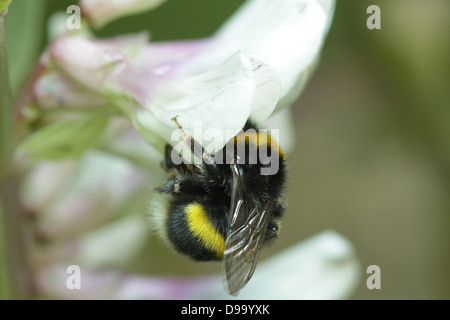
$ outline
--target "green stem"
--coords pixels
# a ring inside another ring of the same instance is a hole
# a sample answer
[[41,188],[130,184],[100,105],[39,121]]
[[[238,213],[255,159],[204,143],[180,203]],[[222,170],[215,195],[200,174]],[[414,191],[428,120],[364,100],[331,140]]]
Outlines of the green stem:
[[24,216],[20,209],[19,202],[19,178],[14,167],[12,159],[13,152],[12,101],[12,97],[9,76],[6,42],[5,23],[5,19],[6,11],[0,12],[0,200],[1,204],[0,213],[0,254],[0,293],[2,299],[27,299],[31,298],[32,290],[32,281],[28,258],[25,234]]
[[[10,114],[8,109],[11,104],[12,99],[8,81],[4,83],[5,76],[8,77],[8,73],[6,55],[6,47],[3,12],[0,12],[0,181],[2,188],[6,177],[6,168],[9,166],[11,150],[11,138],[10,140],[11,127]],[[0,207],[0,299],[11,299],[11,294],[10,285],[6,261],[7,261],[6,234],[6,213]],[[3,199],[3,187],[1,194]]]
[[12,151],[11,139],[12,127],[11,114],[12,96],[9,79],[8,64],[6,43],[5,22],[3,12],[0,12],[0,122],[0,163],[0,168],[7,168],[10,162]]

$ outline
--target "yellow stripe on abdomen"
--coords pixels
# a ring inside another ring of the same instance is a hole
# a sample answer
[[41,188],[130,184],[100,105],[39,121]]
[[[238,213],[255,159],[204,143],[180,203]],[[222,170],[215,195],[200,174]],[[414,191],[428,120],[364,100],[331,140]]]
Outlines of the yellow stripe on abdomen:
[[209,219],[206,212],[204,207],[200,204],[195,202],[185,208],[186,215],[189,228],[196,238],[208,249],[216,253],[219,259],[223,259],[225,247],[225,240],[223,236],[216,229]]
[[247,131],[239,133],[238,135],[234,137],[235,144],[244,143],[248,143],[255,144],[259,148],[265,146],[274,150],[278,151],[280,157],[281,157],[284,162],[286,159],[284,152],[278,142],[265,132],[260,132],[253,129],[248,129]]

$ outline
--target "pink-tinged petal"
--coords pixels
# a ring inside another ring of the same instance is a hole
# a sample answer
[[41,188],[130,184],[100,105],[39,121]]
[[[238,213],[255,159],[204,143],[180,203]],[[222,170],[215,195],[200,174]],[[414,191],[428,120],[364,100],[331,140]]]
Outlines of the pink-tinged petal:
[[43,108],[72,107],[80,108],[106,106],[106,103],[100,96],[89,91],[63,74],[54,71],[41,75],[37,81],[33,89],[33,95],[37,105]]
[[95,28],[100,28],[112,21],[119,18],[139,13],[156,8],[167,0],[80,0],[80,3],[82,14],[87,17],[91,25]]
[[[52,298],[67,299],[112,299],[113,293],[117,291],[124,275],[118,271],[108,270],[93,272],[93,271],[75,267],[74,272],[69,268],[72,264],[69,262],[52,265],[44,265],[36,271],[36,285],[39,292]],[[72,274],[79,271],[80,279],[80,290],[77,286],[76,279],[69,279]]]
[[[185,78],[168,78],[155,75],[145,69],[136,67],[128,69],[116,81],[121,91],[128,93],[146,112],[139,110],[133,115],[136,127],[145,137],[147,128],[154,129],[148,134],[156,134],[167,140],[177,128],[171,119],[176,116],[185,129],[193,134],[200,131],[204,133],[214,131],[220,133],[221,139],[215,139],[208,145],[212,149],[219,149],[243,127],[251,112],[256,86],[252,64],[248,57],[238,52],[222,63],[207,72],[196,76]],[[155,128],[154,118],[159,124],[158,128]],[[180,142],[178,139],[172,143]]]
[[67,287],[67,281],[71,275],[66,269],[75,261],[69,258],[61,259],[59,263],[43,263],[37,272],[37,282],[39,290],[45,294],[65,299],[196,299],[211,300],[216,299],[247,300],[265,300],[288,299],[292,300],[311,299],[349,299],[359,283],[361,276],[361,269],[352,244],[342,236],[332,231],[326,231],[291,247],[259,263],[251,280],[237,297],[228,296],[222,288],[220,275],[203,277],[181,278],[175,277],[137,276],[109,269],[94,269],[88,266],[79,265],[81,289],[71,290]]
[[[248,112],[243,92],[249,87],[245,85],[239,94],[234,94],[230,87],[223,91],[234,95],[236,99],[218,99],[210,89],[201,78],[213,76],[216,80],[236,73],[236,67],[226,62],[236,60],[232,54],[241,49],[240,57],[257,60],[264,68],[254,68],[254,89],[249,91],[255,93],[250,114],[258,122],[263,122],[273,111],[280,92],[281,98],[278,107],[290,104],[298,97],[314,68],[334,11],[334,0],[288,0],[275,4],[267,0],[257,1],[251,0],[240,9],[210,39],[144,44],[147,36],[143,34],[100,40],[92,40],[79,37],[62,37],[50,47],[50,59],[61,70],[83,86],[104,96],[115,96],[117,104],[132,120],[141,132],[144,125],[142,119],[149,120],[147,115],[138,114],[143,110],[129,111],[133,106],[122,101],[130,98],[143,108],[150,111],[159,123],[161,129],[149,130],[150,135],[157,131],[166,138],[172,127],[170,120],[175,114],[185,118],[184,123],[192,123],[193,119],[205,122],[213,121],[209,127],[217,128],[220,132],[224,128],[240,128],[244,122],[243,115]],[[225,122],[216,126],[218,118],[225,114]],[[236,118],[231,127],[226,114]],[[223,86],[225,81],[219,81],[214,85]],[[235,68],[230,72],[224,66]],[[158,139],[146,137],[148,141]],[[203,101],[202,105],[198,105],[199,99]],[[236,116],[235,111],[242,109]],[[282,88],[278,88],[280,80]],[[221,147],[219,142],[215,147]]]
[[109,38],[91,39],[92,43],[98,44],[102,48],[106,50],[115,50],[119,51],[123,54],[130,60],[135,60],[147,46],[149,41],[149,34],[146,32],[140,32],[131,34],[119,35]]
[[35,213],[43,212],[47,210],[49,205],[64,192],[67,187],[67,181],[70,181],[76,177],[78,165],[76,161],[49,162],[42,162],[33,167],[25,176],[22,184],[22,188],[21,192],[23,205],[27,208],[27,211]]
[[[69,35],[63,36],[55,41],[47,52],[39,60],[46,70],[38,77],[32,89],[33,96],[37,104],[42,108],[65,107],[94,107],[112,105],[101,97],[108,88],[109,82],[127,66],[142,50],[148,42],[148,34],[144,32],[104,39],[91,39],[78,35]],[[53,67],[56,66],[58,70]]]
[[219,277],[215,276],[195,277],[191,278],[145,277],[133,276],[124,281],[116,295],[117,299],[157,299],[174,300],[197,299],[208,299],[208,295],[215,292],[220,281]]
[[[150,177],[137,167],[123,159],[98,152],[91,151],[86,153],[79,165],[76,176],[71,181],[67,181],[68,186],[66,191],[53,200],[46,210],[40,214],[36,227],[38,235],[45,239],[52,239],[69,236],[98,225],[120,214],[119,210],[124,202],[139,196],[148,186]],[[33,181],[35,189],[45,182],[41,181]]]
[[85,38],[74,36],[66,36],[59,39],[51,45],[49,53],[52,61],[59,69],[84,86],[94,91],[101,92],[104,90],[109,79],[120,73],[127,61],[127,56],[118,49],[107,46],[103,46],[96,43]]
[[[243,125],[249,116],[258,123],[262,123],[272,114],[277,104],[279,108],[293,102],[299,95],[314,68],[334,10],[334,1],[318,0],[311,1],[299,0],[288,0],[279,5],[264,0],[248,2],[210,39],[151,44],[143,46],[144,36],[126,36],[121,39],[91,40],[78,37],[63,37],[53,44],[50,50],[51,59],[58,68],[77,82],[111,100],[133,123],[146,140],[156,146],[167,140],[176,128],[170,119],[179,115],[179,120],[185,129],[192,133],[195,123],[203,131],[214,130],[221,135],[221,139],[216,139],[207,147],[219,150]],[[124,50],[130,47],[134,43],[134,50]],[[134,102],[141,108],[136,108],[130,101]]]
[[155,42],[151,43],[143,48],[137,56],[134,64],[152,68],[154,73],[160,75],[166,75],[170,77],[188,77],[206,72],[230,56],[222,55],[218,58],[214,53],[220,44],[213,38],[204,38],[206,39],[183,40],[177,41]]
[[135,206],[129,205],[127,216],[103,225],[79,236],[76,241],[78,245],[77,259],[80,266],[86,266],[90,268],[121,267],[125,267],[129,265],[131,261],[135,261],[136,257],[143,252],[149,236],[151,235],[147,217],[143,212],[143,206],[147,202],[143,202],[141,206]]
[[[22,197],[27,209],[37,215],[36,224],[36,231],[40,237],[47,240],[69,236],[96,226],[122,214],[126,214],[141,203],[139,210],[145,211],[145,194],[152,185],[157,186],[162,182],[164,174],[161,170],[148,170],[149,167],[159,167],[162,156],[148,145],[127,120],[112,118],[99,143],[105,152],[91,151],[85,153],[81,159],[77,160],[51,162],[47,161],[38,164],[29,170],[25,177],[22,190]],[[134,205],[123,206],[125,201],[129,201]]]
[[72,273],[67,273],[67,268],[71,265],[68,263],[61,263],[53,265],[46,266],[38,270],[37,277],[37,284],[39,291],[51,297],[56,297],[64,299],[82,299],[95,300],[99,299],[116,300],[134,299],[147,300],[156,300],[197,299],[203,297],[217,288],[218,277],[201,277],[189,279],[181,278],[140,276],[132,275],[115,270],[94,270],[87,268],[80,267],[80,289],[68,289],[67,282]]
[[146,215],[141,213],[144,211],[143,206],[136,206],[128,205],[129,212],[126,216],[107,222],[96,228],[88,230],[73,237],[69,237],[64,239],[36,247],[35,262],[38,265],[51,265],[66,260],[68,264],[74,264],[86,269],[121,268],[127,268],[143,251],[151,234]]

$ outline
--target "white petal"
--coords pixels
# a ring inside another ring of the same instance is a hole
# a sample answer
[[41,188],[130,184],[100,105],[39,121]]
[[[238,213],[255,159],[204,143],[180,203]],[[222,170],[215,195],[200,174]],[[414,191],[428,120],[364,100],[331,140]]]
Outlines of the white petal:
[[105,84],[114,74],[118,73],[122,70],[127,58],[124,54],[117,50],[101,46],[94,42],[84,38],[73,36],[74,37],[66,36],[53,43],[49,50],[51,59],[58,68],[62,70],[71,77],[86,87],[96,91],[100,91],[104,90]]
[[111,270],[95,271],[87,266],[81,266],[82,278],[82,290],[68,290],[66,284],[67,277],[66,268],[72,263],[70,259],[63,263],[52,265],[46,265],[38,271],[37,275],[39,289],[45,293],[68,299],[225,299],[241,299],[262,300],[285,299],[295,300],[306,299],[344,299],[349,298],[357,286],[361,275],[361,268],[356,258],[353,246],[343,237],[332,231],[326,231],[283,251],[258,265],[253,277],[237,298],[233,298],[225,293],[222,288],[220,276],[197,277],[188,279],[160,277],[150,277],[129,275]]
[[236,298],[227,295],[220,289],[218,284],[215,293],[210,293],[206,296],[194,297],[201,299],[235,299],[268,300],[287,299],[291,300],[314,299],[344,299],[349,298],[358,285],[361,277],[361,269],[355,253],[355,249],[349,241],[334,231],[325,231],[307,240],[301,242],[259,263],[251,280]]
[[[100,152],[91,151],[86,153],[77,167],[77,175],[67,183],[61,191],[48,205],[45,211],[41,212],[36,224],[37,232],[40,236],[46,239],[53,239],[75,234],[99,225],[116,215],[120,214],[119,210],[125,201],[136,198],[148,185],[149,177],[145,175],[143,171],[127,161],[118,157],[114,157]],[[34,181],[35,185],[28,186],[28,190],[38,189],[44,180]],[[60,169],[60,165],[55,165],[56,169]]]
[[42,75],[37,81],[33,89],[33,94],[37,104],[43,108],[68,107],[88,107],[103,106],[107,103],[102,100],[99,96],[87,90],[64,75],[55,71],[51,71]]
[[352,245],[347,239],[332,231],[326,231],[286,250],[263,262],[257,269],[252,280],[239,297],[243,299],[292,299],[296,300],[305,299],[343,299],[348,298],[356,288],[361,277],[361,270]]
[[78,35],[70,35],[64,36],[56,40],[50,47],[48,52],[50,60],[57,69],[70,77],[81,85],[92,91],[103,93],[108,89],[109,82],[119,75],[140,52],[144,47],[148,40],[148,34],[144,32],[133,34],[104,39],[92,39]]
[[67,268],[71,265],[70,261],[47,265],[37,270],[37,286],[40,292],[60,299],[81,299],[85,300],[108,299],[112,300],[131,299],[163,299],[167,300],[172,299],[191,299],[202,295],[206,296],[210,292],[217,280],[215,277],[201,277],[188,279],[131,275],[116,270],[110,269],[96,270],[80,266],[80,271],[81,275],[80,280],[80,289],[69,290],[66,283],[71,275],[67,273]]
[[76,237],[71,237],[57,241],[45,246],[38,246],[34,249],[39,253],[34,256],[36,265],[60,263],[64,261],[69,265],[78,265],[81,269],[102,270],[106,268],[128,268],[130,264],[144,248],[150,233],[147,220],[141,209],[135,209],[135,213],[130,208],[131,214],[108,223],[103,224],[102,226],[81,234]]
[[154,73],[160,75],[162,74],[174,77],[187,77],[197,75],[206,72],[227,58],[230,55],[221,55],[219,56],[212,54],[215,49],[220,49],[220,43],[215,42],[214,39],[208,38],[203,39],[199,39],[175,41],[155,42],[151,42],[141,50],[135,60],[135,64],[144,67],[151,67]]
[[250,118],[258,124],[266,120],[273,112],[280,96],[281,90],[281,80],[275,70],[254,56],[249,56],[251,61],[255,79],[256,88],[251,111]]
[[292,108],[285,108],[274,114],[269,118],[265,121],[262,127],[269,129],[279,129],[279,137],[278,142],[286,156],[295,148],[296,139],[294,118],[292,112]]
[[328,31],[331,25],[333,14],[334,16],[335,4],[335,0],[317,0],[317,1],[322,7],[328,17],[327,31]]
[[[238,52],[216,67],[205,73],[192,77],[181,79],[172,79],[161,77],[159,79],[142,69],[123,73],[124,77],[119,77],[117,81],[121,89],[135,99],[144,108],[153,115],[163,128],[156,130],[164,140],[171,136],[171,132],[179,130],[171,119],[177,115],[181,125],[197,139],[202,140],[203,136],[209,132],[213,131],[219,134],[220,138],[214,139],[210,142],[204,142],[212,149],[219,149],[243,127],[250,114],[252,108],[256,84],[251,61],[243,54]],[[141,130],[145,123],[141,120],[150,121],[149,116],[141,115],[138,111],[135,121],[139,122],[137,129]],[[171,142],[175,145],[179,140]]]
[[79,272],[80,277],[79,279],[80,289],[69,289],[67,283],[72,284],[69,277],[72,276],[72,272],[68,272],[68,267],[74,265],[69,261],[51,265],[45,265],[36,271],[36,285],[40,293],[54,298],[65,299],[113,299],[113,293],[117,291],[124,275],[117,271],[111,271],[95,272],[80,267]]
[[[256,55],[262,59],[269,65],[274,68],[281,78],[283,87],[282,97],[286,96],[296,86],[299,78],[306,77],[302,75],[316,60],[321,48],[334,12],[334,1],[328,0],[286,0],[282,1],[262,0],[249,0],[217,31],[216,36],[222,43],[221,51],[225,54],[238,48],[245,52]],[[298,97],[299,89],[296,94]]]
[[22,199],[25,206],[32,212],[48,211],[48,205],[63,192],[67,187],[67,182],[74,180],[77,174],[78,165],[76,161],[64,161],[52,162],[41,162],[28,171],[24,178],[22,185]]
[[76,257],[72,257],[75,262],[81,266],[89,268],[122,267],[126,266],[143,248],[146,240],[150,234],[145,215],[140,211],[113,222],[107,224],[93,230],[83,235],[76,240],[77,246],[77,250]]
[[119,299],[164,299],[169,300],[192,299],[192,297],[205,296],[213,289],[216,282],[216,277],[177,278],[144,277],[134,276],[129,276],[122,282],[120,287],[115,294],[114,298]]
[[67,26],[66,22],[68,18],[67,12],[59,11],[50,15],[50,16],[47,21],[47,37],[51,43],[52,42],[59,37],[71,31],[71,30],[67,28]]

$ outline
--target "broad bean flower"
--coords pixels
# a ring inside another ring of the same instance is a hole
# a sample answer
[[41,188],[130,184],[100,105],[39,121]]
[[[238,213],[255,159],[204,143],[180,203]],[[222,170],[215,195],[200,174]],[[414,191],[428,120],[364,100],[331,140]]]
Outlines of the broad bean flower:
[[[87,28],[77,32],[65,32],[54,39],[42,55],[26,90],[27,97],[20,106],[20,127],[27,132],[16,153],[16,162],[27,169],[22,186],[22,199],[33,220],[34,245],[32,255],[37,290],[44,295],[69,299],[177,299],[228,298],[222,290],[219,275],[190,278],[135,275],[121,271],[121,267],[139,252],[151,234],[145,212],[152,189],[162,183],[165,173],[159,168],[165,144],[175,144],[171,136],[177,128],[171,120],[176,115],[187,131],[199,130],[215,137],[204,142],[204,148],[219,149],[242,128],[249,118],[266,127],[280,128],[280,143],[287,154],[293,146],[289,108],[301,93],[316,65],[334,13],[335,0],[248,0],[213,34],[208,38],[162,42],[151,42],[147,33],[121,35],[111,38],[94,38]],[[358,281],[359,267],[352,245],[343,237],[332,231],[327,231],[261,262],[252,280],[239,297],[245,299],[336,299],[348,297]],[[82,0],[79,5],[91,28],[99,28],[116,18],[157,7],[164,1],[116,0]],[[67,266],[78,265],[82,272],[82,287],[78,290],[68,290]]]

